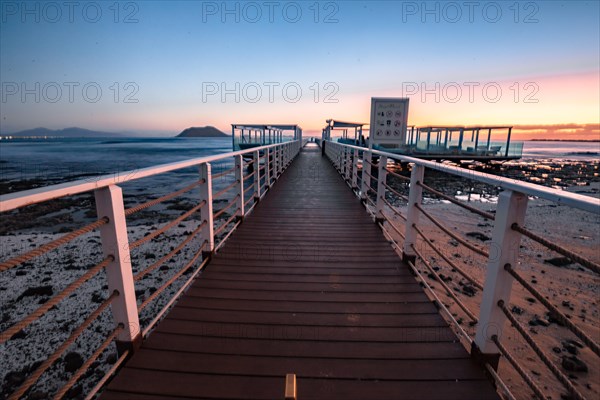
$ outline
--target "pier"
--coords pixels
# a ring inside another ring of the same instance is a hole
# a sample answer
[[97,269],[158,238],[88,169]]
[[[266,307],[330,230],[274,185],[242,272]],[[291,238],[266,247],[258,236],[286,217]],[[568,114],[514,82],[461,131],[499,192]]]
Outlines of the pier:
[[[135,174],[102,177],[94,181],[81,181],[1,196],[1,213],[73,194],[94,192],[98,220],[60,238],[0,262],[0,274],[95,230],[100,230],[103,259],[72,284],[26,318],[1,333],[0,344],[10,340],[98,272],[107,271],[107,298],[90,314],[89,321],[110,309],[115,326],[105,341],[54,396],[62,399],[104,350],[115,343],[119,357],[106,375],[86,392],[88,398],[115,399],[173,399],[182,398],[241,399],[514,399],[498,372],[499,361],[511,366],[538,397],[544,392],[508,348],[502,332],[512,324],[573,398],[585,399],[580,389],[536,343],[509,308],[512,285],[520,284],[554,314],[572,335],[598,356],[600,352],[595,336],[571,321],[518,273],[518,246],[523,235],[576,262],[592,274],[600,274],[600,266],[526,228],[524,221],[529,195],[600,215],[598,199],[378,150],[324,140],[315,145],[300,139],[138,170]],[[130,251],[158,237],[180,221],[194,219],[197,227],[183,242],[201,244],[185,265],[170,265],[176,272],[148,297],[136,298],[136,283],[159,268],[180,249],[175,248],[141,272],[132,273]],[[427,168],[502,188],[495,213],[474,208],[423,183]],[[425,191],[465,209],[494,224],[493,236],[487,245],[475,244],[431,215],[421,200]],[[198,168],[198,179],[175,192],[125,209],[120,183],[190,167]],[[128,238],[127,217],[191,190],[198,192],[198,205],[135,242]],[[451,259],[424,233],[424,222],[432,223],[451,238],[470,249],[487,271],[484,282],[475,280],[466,267]],[[438,267],[432,266],[431,252],[481,293],[480,309],[472,310],[446,283]],[[8,398],[21,399],[67,347],[61,344]],[[180,288],[148,324],[141,325],[139,314],[177,281]],[[400,175],[390,168],[395,161],[411,164],[411,176]],[[233,161],[230,169],[214,173],[210,164],[227,159]],[[74,343],[89,324],[88,320],[74,330],[66,343]],[[217,176],[230,178],[219,189],[212,189]],[[227,203],[215,208],[215,200],[229,194]],[[389,185],[392,178],[402,181],[403,189]]]

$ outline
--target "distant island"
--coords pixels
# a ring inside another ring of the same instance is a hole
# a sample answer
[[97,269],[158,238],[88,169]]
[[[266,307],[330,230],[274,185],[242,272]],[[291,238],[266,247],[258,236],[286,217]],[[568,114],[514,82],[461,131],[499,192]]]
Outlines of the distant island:
[[51,137],[74,138],[81,138],[92,137],[96,138],[103,137],[122,137],[122,134],[109,132],[96,131],[75,127],[54,130],[41,127],[21,131],[10,134],[4,134],[1,136],[7,136],[27,138]]
[[230,136],[212,126],[206,126],[204,127],[191,127],[186,129],[180,133],[177,137],[226,137]]

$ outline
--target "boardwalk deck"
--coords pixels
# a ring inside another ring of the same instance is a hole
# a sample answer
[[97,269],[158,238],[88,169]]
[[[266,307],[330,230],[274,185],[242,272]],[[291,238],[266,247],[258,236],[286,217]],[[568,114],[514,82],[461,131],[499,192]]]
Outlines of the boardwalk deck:
[[438,312],[337,173],[317,151],[304,151],[214,258],[203,273],[105,390],[101,399],[170,399],[193,398],[228,399],[283,399],[286,372],[298,375],[298,399],[408,399],[481,400],[498,398],[491,384],[469,356]]

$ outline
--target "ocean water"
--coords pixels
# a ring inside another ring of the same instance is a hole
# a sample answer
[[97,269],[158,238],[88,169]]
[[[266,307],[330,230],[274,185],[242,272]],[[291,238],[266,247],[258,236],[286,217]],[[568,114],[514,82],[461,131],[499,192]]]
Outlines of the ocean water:
[[[92,139],[41,139],[37,140],[25,139],[1,140],[0,145],[0,193],[2,194],[79,179],[92,179],[96,176],[106,174],[125,174],[141,168],[199,157],[229,152],[232,146],[230,138],[96,138]],[[523,160],[529,162],[533,161],[568,160],[578,163],[589,161],[598,162],[600,158],[600,142],[533,142],[524,142]],[[156,194],[164,192],[166,187],[173,188],[188,183],[196,177],[197,172],[193,167],[183,170],[137,181],[133,181],[125,186],[131,191],[151,191]],[[213,164],[213,173],[232,167],[232,158]],[[215,182],[215,187],[224,186],[226,183]]]

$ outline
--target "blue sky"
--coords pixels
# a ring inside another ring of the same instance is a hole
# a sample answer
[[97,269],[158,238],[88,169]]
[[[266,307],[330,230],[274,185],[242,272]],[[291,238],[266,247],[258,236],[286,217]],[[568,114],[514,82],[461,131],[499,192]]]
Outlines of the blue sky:
[[[189,126],[211,124],[225,130],[232,122],[266,122],[299,123],[307,129],[320,129],[327,117],[368,121],[370,96],[402,96],[411,82],[430,88],[458,83],[463,92],[459,101],[449,101],[447,92],[437,99],[434,94],[422,98],[420,93],[411,94],[410,123],[463,124],[483,123],[534,124],[599,123],[600,15],[599,1],[473,2],[470,9],[465,2],[340,1],[252,2],[161,2],[157,1],[117,2],[80,2],[71,10],[61,2],[1,2],[0,69],[2,88],[0,131],[8,132],[40,126],[59,128],[74,126],[113,131],[176,132]],[[504,89],[497,103],[482,97],[481,87],[491,83]],[[467,99],[465,81],[479,84],[472,102]],[[523,101],[528,93],[537,103]],[[273,89],[274,99],[269,99],[269,84]],[[231,91],[222,99],[223,89]],[[69,100],[69,86],[74,90]]]

